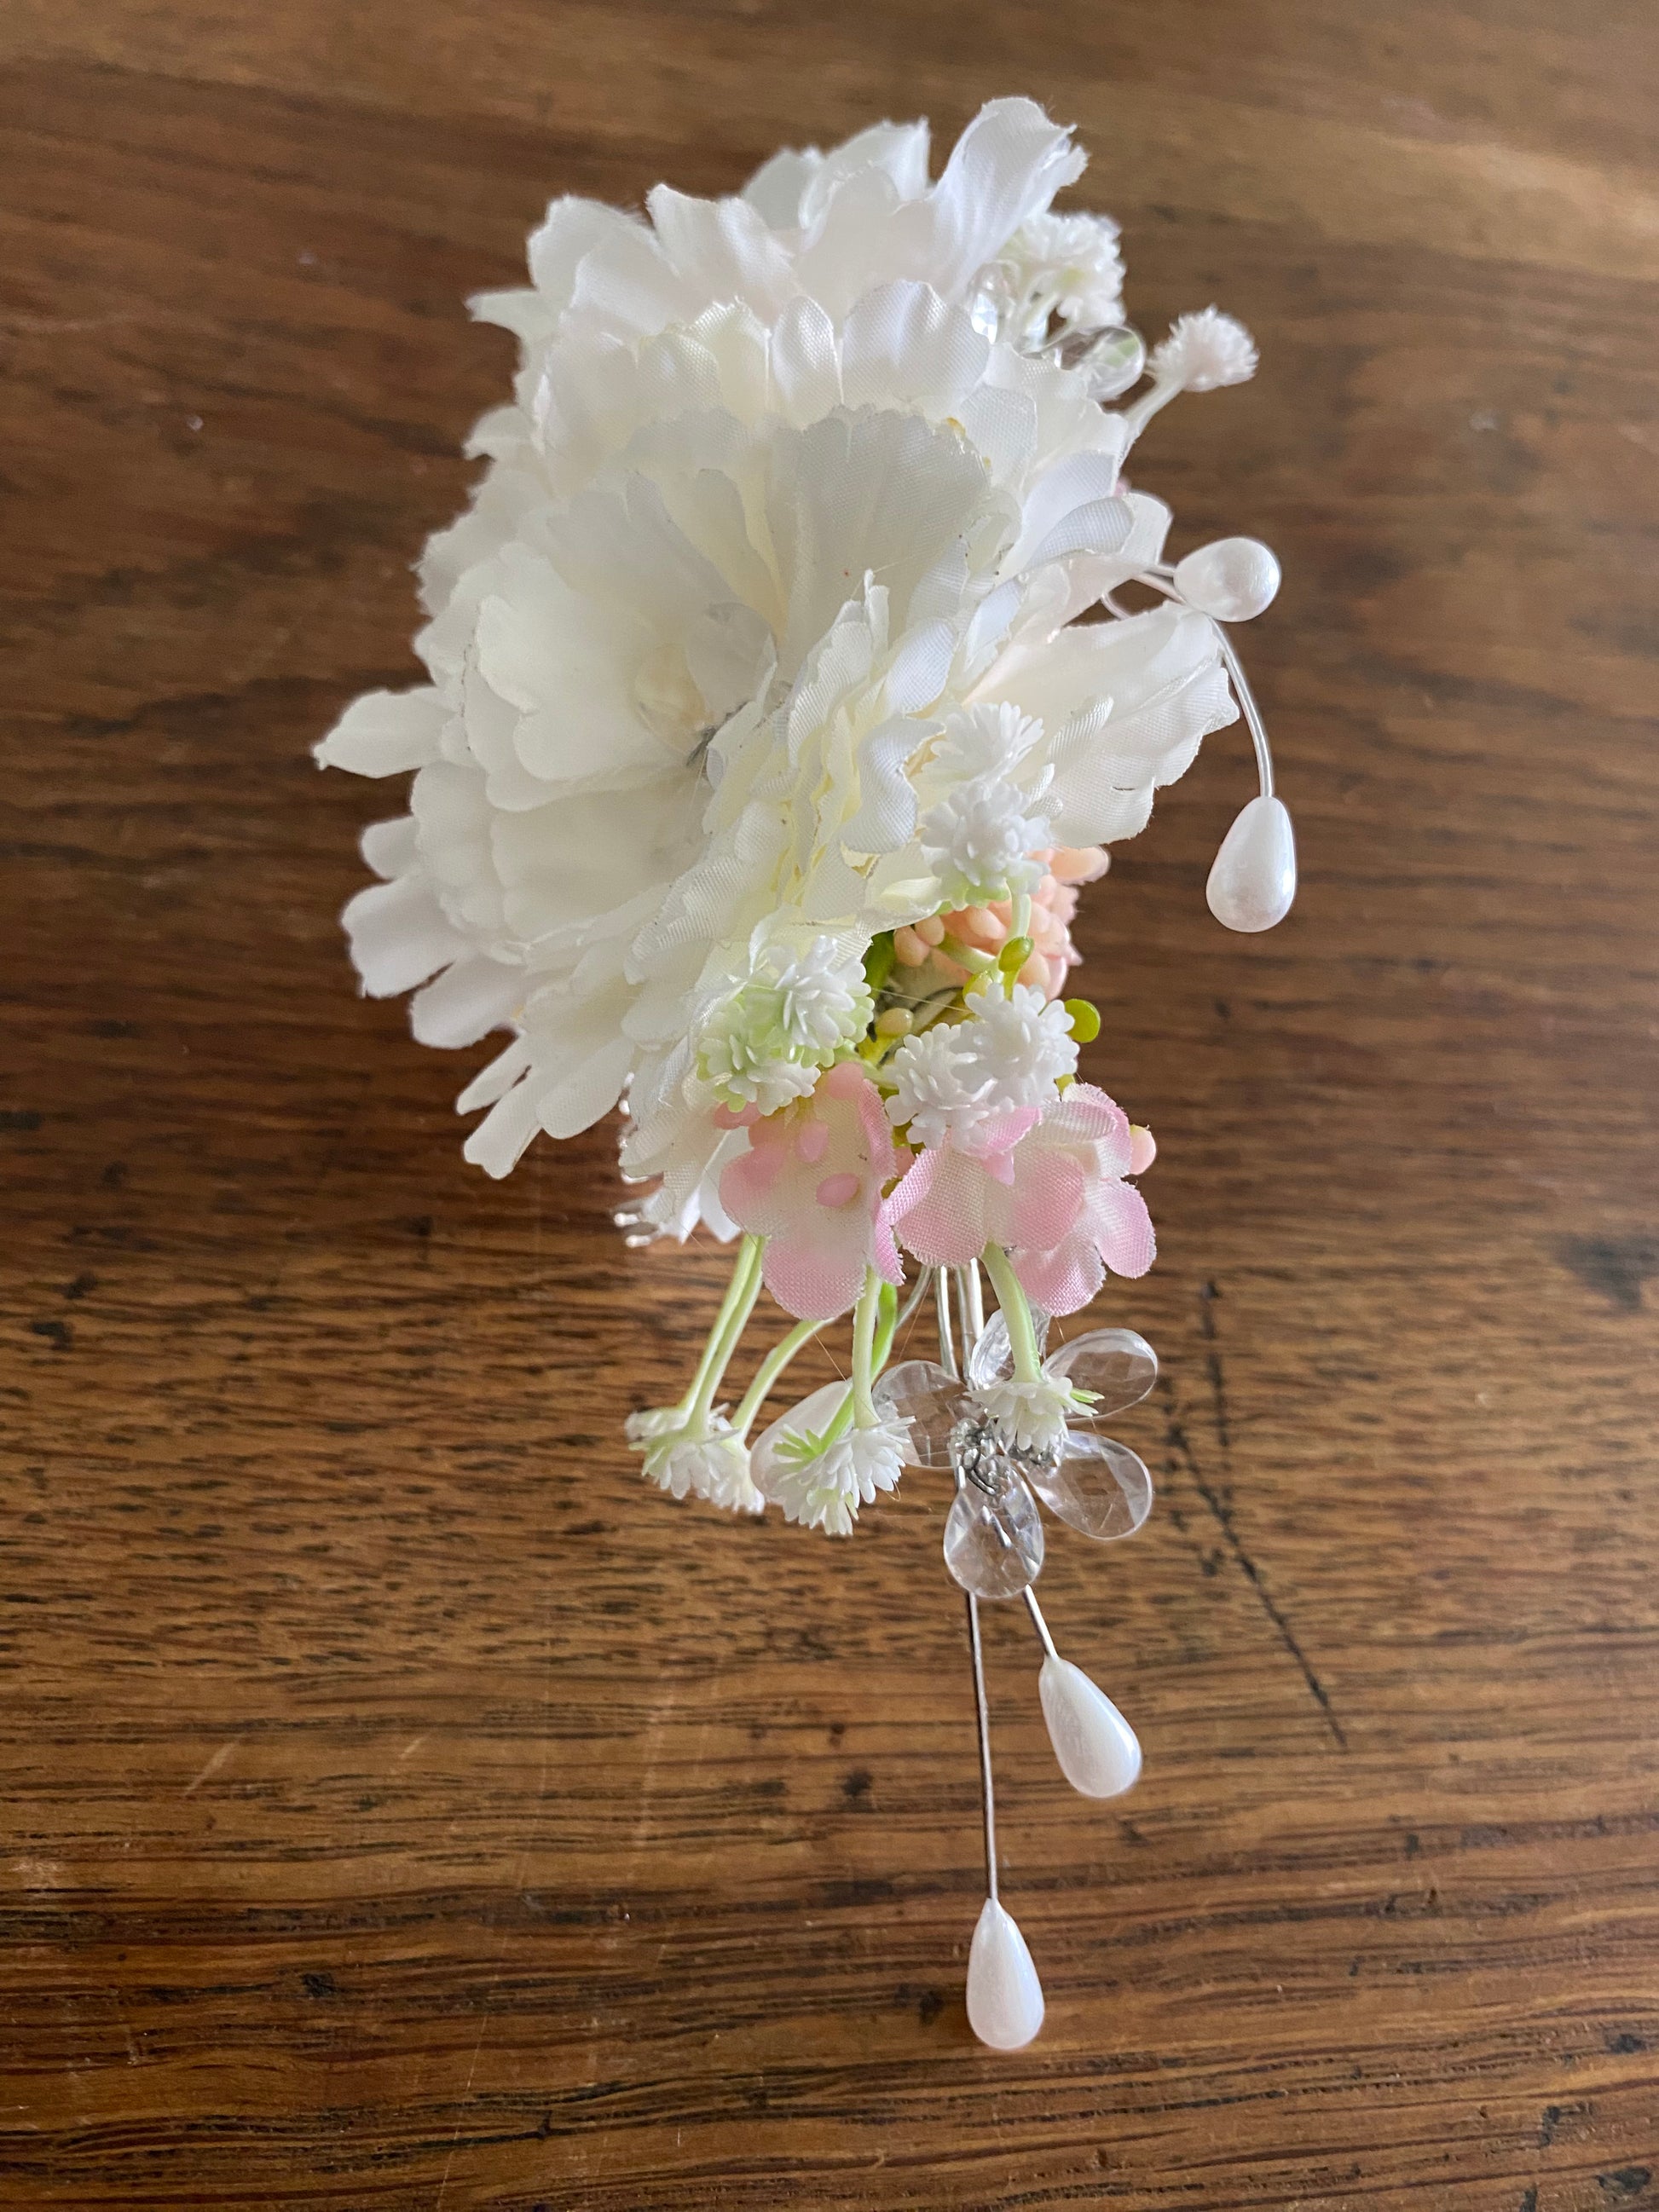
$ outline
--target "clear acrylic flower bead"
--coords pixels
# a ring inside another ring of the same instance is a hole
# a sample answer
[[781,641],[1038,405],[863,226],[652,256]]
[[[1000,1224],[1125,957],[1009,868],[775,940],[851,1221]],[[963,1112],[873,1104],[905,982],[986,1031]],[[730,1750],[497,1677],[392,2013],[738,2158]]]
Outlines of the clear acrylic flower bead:
[[1049,1510],[1077,1532],[1097,1541],[1112,1541],[1133,1534],[1149,1517],[1153,1498],[1152,1478],[1139,1455],[1118,1441],[1074,1429],[1068,1434],[1066,1451],[1052,1467],[1032,1463],[1024,1470],[1030,1487]]
[[872,1394],[877,1412],[884,1418],[894,1415],[910,1423],[907,1463],[922,1468],[949,1469],[952,1465],[951,1437],[966,1409],[963,1383],[938,1364],[923,1360],[910,1360],[889,1370],[880,1377]]
[[[1014,1362],[1006,1316],[1000,1310],[994,1312],[967,1355],[966,1380],[971,1389],[981,1389],[1013,1375]],[[1046,1345],[1051,1319],[1047,1313],[1034,1305],[1030,1310],[1040,1357]]]
[[1111,1328],[1090,1332],[1066,1343],[1044,1362],[1045,1372],[1064,1377],[1074,1389],[1094,1394],[1095,1402],[1079,1408],[1073,1419],[1091,1422],[1110,1417],[1141,1401],[1155,1385],[1158,1370],[1157,1355],[1144,1338],[1130,1329]]
[[963,1486],[951,1504],[944,1535],[944,1554],[948,1571],[963,1589],[981,1599],[1001,1600],[1017,1597],[1036,1580],[1043,1563],[1044,1542],[1041,1517],[1029,1490],[1016,1476],[994,1498],[970,1482]]

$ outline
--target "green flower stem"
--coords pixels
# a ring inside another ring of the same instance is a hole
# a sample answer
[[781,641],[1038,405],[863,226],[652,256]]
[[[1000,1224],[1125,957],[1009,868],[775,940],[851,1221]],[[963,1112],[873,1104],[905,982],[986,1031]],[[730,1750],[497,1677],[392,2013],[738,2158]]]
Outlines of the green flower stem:
[[855,1409],[854,1392],[849,1389],[836,1413],[822,1433],[822,1442],[825,1449],[845,1436],[853,1425]]
[[[870,1357],[870,1380],[872,1387],[888,1363],[900,1319],[908,1317],[908,1311],[902,1316],[896,1291],[877,1276],[873,1302],[877,1315]],[[856,1388],[848,1389],[838,1408],[818,1437],[820,1449],[826,1449],[844,1437],[853,1424],[856,1409]],[[825,1323],[804,1322],[769,1357],[779,1373],[787,1358]],[[745,1411],[751,1422],[760,1401],[757,1395],[767,1370],[763,1365],[740,1409],[736,1425],[742,1433]]]
[[1012,904],[1012,911],[1009,936],[1013,939],[1024,938],[1030,936],[1030,928],[1032,902],[1030,891],[1021,891],[1014,896]]
[[711,1330],[692,1383],[679,1405],[689,1427],[700,1431],[760,1289],[763,1239],[751,1234],[744,1238],[721,1307]]
[[747,1440],[747,1434],[772,1388],[794,1357],[825,1325],[821,1321],[802,1321],[764,1358],[733,1417],[733,1427],[740,1439]]
[[900,1318],[900,1310],[896,1288],[884,1280],[883,1286],[878,1292],[878,1319],[872,1362],[872,1381],[880,1376],[888,1362]]
[[863,1290],[855,1308],[853,1352],[853,1401],[856,1424],[861,1430],[876,1426],[878,1419],[871,1395],[874,1376],[872,1365],[878,1304],[883,1279],[874,1267],[867,1267]]
[[975,975],[987,973],[997,965],[994,956],[967,945],[948,933],[943,938],[936,950]]
[[1022,1382],[1036,1382],[1041,1376],[1039,1350],[1029,1303],[1005,1249],[994,1244],[988,1244],[982,1256],[1006,1321],[1017,1378]]

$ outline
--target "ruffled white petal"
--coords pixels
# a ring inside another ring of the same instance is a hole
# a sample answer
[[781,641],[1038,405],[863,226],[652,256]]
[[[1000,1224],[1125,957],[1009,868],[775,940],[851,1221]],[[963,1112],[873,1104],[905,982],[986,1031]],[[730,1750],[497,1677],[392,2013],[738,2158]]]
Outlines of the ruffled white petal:
[[362,696],[348,707],[331,732],[313,750],[319,765],[339,767],[357,774],[377,778],[412,770],[438,757],[440,738],[446,716],[443,703],[435,690],[423,689],[404,692],[379,691]]
[[448,922],[429,882],[416,874],[369,887],[349,900],[343,915],[352,957],[368,996],[392,996],[416,987],[466,950],[465,939]]

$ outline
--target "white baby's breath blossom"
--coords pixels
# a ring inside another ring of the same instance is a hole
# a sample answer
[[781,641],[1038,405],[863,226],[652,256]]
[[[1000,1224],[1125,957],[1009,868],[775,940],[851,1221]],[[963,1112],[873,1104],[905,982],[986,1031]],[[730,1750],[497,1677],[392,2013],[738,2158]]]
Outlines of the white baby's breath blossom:
[[1179,316],[1165,338],[1153,350],[1150,367],[1158,382],[1200,392],[1249,381],[1257,366],[1257,350],[1249,331],[1237,319],[1212,307]]
[[793,1100],[811,1095],[819,1074],[817,1062],[800,1060],[782,1049],[769,1017],[757,1018],[756,1009],[738,995],[713,1010],[699,1036],[697,1073],[720,1103],[736,1108],[752,1105],[763,1115],[776,1112]]
[[994,988],[972,994],[975,1018],[959,1031],[977,1073],[989,1083],[988,1103],[994,1109],[1048,1106],[1056,1097],[1060,1079],[1075,1074],[1079,1054],[1066,1008],[1032,986],[1015,984],[1005,993]]
[[913,1146],[941,1146],[948,1137],[970,1140],[986,1118],[992,1083],[962,1042],[967,1025],[939,1022],[904,1041],[884,1071],[894,1087],[886,1102],[886,1112],[896,1127],[908,1126]]
[[678,1499],[691,1495],[727,1510],[758,1513],[764,1510],[765,1500],[751,1479],[749,1447],[732,1430],[725,1415],[709,1414],[696,1433],[683,1420],[647,1437],[635,1431],[635,1423],[647,1417],[632,1416],[628,1425],[630,1439],[643,1453],[643,1472],[649,1480]]
[[1030,217],[1005,249],[1000,261],[1009,271],[1027,336],[1038,337],[1051,314],[1067,325],[1086,330],[1112,325],[1121,319],[1123,268],[1119,246],[1119,226],[1108,216],[1079,212],[1057,215],[1052,211]]
[[774,948],[772,963],[773,985],[777,994],[780,1028],[793,1049],[825,1055],[861,1036],[871,1018],[872,1003],[859,950],[848,953],[822,933],[796,949]]
[[686,1413],[682,1406],[635,1410],[626,1417],[624,1429],[629,1444],[642,1448],[671,1433],[683,1431],[686,1425]]
[[1044,876],[1046,864],[1030,856],[1051,842],[1051,826],[1046,816],[1025,813],[1028,798],[1013,784],[992,775],[959,786],[923,817],[919,826],[923,858],[939,879],[942,904],[954,909],[1031,890]]
[[868,1427],[851,1427],[844,1435],[817,1449],[792,1450],[787,1440],[774,1459],[769,1479],[769,1496],[781,1508],[787,1520],[835,1535],[850,1534],[860,1505],[896,1486],[906,1463],[909,1431],[908,1421],[895,1415]]
[[1042,1375],[1029,1382],[1011,1378],[982,1385],[972,1392],[1005,1438],[1017,1449],[1047,1451],[1065,1442],[1068,1416],[1079,1411],[1070,1385],[1062,1378]]
[[698,1075],[728,1107],[756,1105],[765,1114],[813,1091],[821,1067],[862,1036],[872,1017],[872,1000],[863,971],[861,945],[841,944],[824,933],[781,933],[764,924],[754,933],[741,967],[726,977],[695,1015],[692,1028]]
[[975,1150],[987,1127],[1016,1109],[1042,1109],[1057,1100],[1059,1080],[1076,1071],[1079,1049],[1066,1008],[1034,987],[991,978],[969,994],[970,1018],[955,1024],[939,1022],[904,1041],[884,1071],[893,1089],[885,1109],[896,1126],[908,1124],[912,1144],[936,1146],[949,1139],[962,1149]]
[[918,773],[918,787],[930,793],[936,789],[947,793],[959,786],[986,777],[1010,777],[1041,745],[1044,732],[1041,721],[1023,714],[1016,705],[1007,703],[975,705],[951,714],[945,719],[939,737]]

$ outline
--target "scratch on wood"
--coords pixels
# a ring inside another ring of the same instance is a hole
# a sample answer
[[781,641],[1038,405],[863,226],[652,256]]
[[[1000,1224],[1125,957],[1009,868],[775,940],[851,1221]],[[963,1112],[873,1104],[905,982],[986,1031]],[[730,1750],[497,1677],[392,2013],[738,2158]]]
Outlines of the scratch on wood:
[[209,1759],[196,1775],[185,1786],[182,1794],[185,1796],[191,1796],[204,1783],[218,1771],[237,1747],[240,1738],[220,1747]]
[[[1175,1405],[1172,1388],[1166,1376],[1163,1383],[1170,1401],[1166,1415],[1167,1446],[1180,1457],[1219,1528],[1229,1552],[1250,1583],[1286,1651],[1297,1663],[1337,1746],[1345,1751],[1348,1748],[1347,1737],[1326,1690],[1235,1527],[1230,1503],[1202,1472]],[[1207,1345],[1206,1368],[1212,1392],[1212,1414],[1224,1466],[1230,1452],[1224,1370],[1213,1310],[1221,1294],[1214,1282],[1206,1282],[1200,1291],[1200,1329]]]

